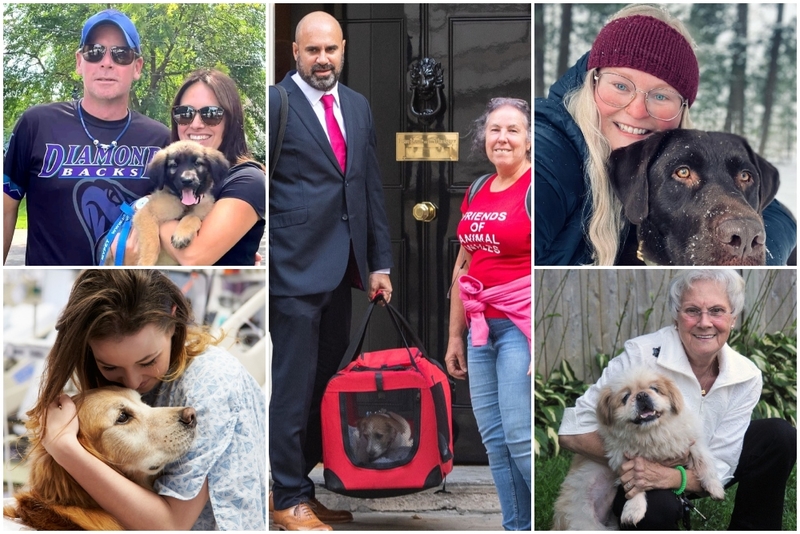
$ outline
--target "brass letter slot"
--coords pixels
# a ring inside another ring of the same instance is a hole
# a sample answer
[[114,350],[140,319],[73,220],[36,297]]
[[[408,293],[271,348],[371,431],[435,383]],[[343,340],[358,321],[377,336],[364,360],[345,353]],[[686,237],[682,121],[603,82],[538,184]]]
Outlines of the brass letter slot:
[[459,139],[457,132],[417,133],[405,133],[397,132],[396,137],[396,161],[458,161]]

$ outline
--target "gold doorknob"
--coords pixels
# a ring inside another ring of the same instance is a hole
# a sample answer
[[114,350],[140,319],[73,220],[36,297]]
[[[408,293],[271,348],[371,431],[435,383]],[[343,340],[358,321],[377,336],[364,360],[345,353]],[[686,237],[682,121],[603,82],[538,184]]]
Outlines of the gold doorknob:
[[415,205],[412,212],[415,219],[422,222],[432,222],[436,217],[437,213],[437,209],[436,205],[428,201],[424,201]]

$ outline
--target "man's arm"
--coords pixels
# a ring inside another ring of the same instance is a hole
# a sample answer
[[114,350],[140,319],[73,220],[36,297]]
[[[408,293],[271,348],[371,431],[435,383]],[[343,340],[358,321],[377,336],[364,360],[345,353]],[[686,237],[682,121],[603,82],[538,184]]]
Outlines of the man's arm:
[[3,259],[4,264],[5,264],[12,241],[17,220],[20,201],[13,198],[6,194],[3,194],[3,213],[4,235],[3,248],[4,252]]

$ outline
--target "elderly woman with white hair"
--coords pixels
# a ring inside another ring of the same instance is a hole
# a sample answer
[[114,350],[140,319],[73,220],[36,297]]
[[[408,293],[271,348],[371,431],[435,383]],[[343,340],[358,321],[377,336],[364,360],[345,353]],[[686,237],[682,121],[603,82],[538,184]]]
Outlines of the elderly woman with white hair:
[[[760,397],[762,386],[761,372],[749,359],[733,350],[727,343],[732,329],[744,306],[745,280],[734,270],[681,270],[671,281],[669,289],[669,306],[675,324],[625,342],[625,352],[612,359],[599,380],[565,412],[559,432],[559,441],[562,447],[602,463],[607,462],[602,440],[599,435],[595,410],[601,391],[609,381],[630,368],[645,365],[672,379],[683,395],[687,409],[698,414],[702,422],[704,439],[716,460],[715,465],[720,479],[727,488],[739,482],[735,504],[729,528],[733,530],[781,530],[786,481],[796,460],[796,429],[782,419],[751,420],[752,412]],[[613,513],[619,518],[626,499],[646,491],[648,503],[647,513],[635,529],[652,530],[677,529],[685,510],[676,492],[685,484],[685,493],[698,495],[704,493],[692,468],[676,469],[680,459],[665,465],[636,457],[623,464],[619,473],[620,483],[613,506]]]

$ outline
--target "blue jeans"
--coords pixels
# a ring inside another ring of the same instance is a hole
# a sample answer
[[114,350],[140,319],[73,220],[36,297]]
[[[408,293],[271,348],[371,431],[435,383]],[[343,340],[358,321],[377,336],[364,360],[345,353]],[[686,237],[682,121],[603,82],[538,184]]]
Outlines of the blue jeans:
[[487,453],[492,474],[497,489],[503,517],[503,528],[507,530],[531,530],[531,377],[526,374],[531,361],[531,354],[528,339],[510,319],[488,319],[489,335],[487,344],[480,347],[473,347],[471,335],[468,336],[467,361],[472,406]]

